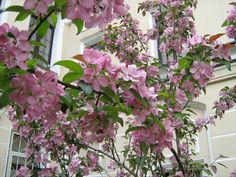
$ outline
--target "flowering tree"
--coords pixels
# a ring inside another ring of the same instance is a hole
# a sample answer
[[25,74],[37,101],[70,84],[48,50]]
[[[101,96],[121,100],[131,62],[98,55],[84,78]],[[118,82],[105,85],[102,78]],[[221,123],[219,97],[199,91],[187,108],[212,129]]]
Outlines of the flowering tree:
[[[196,34],[194,26],[193,10],[197,4],[197,0],[174,0],[146,1],[139,6],[139,10],[144,16],[147,11],[151,11],[157,22],[156,26],[145,35],[139,28],[138,23],[128,12],[128,7],[123,0],[25,0],[23,6],[11,6],[5,10],[19,13],[15,20],[21,21],[32,15],[37,17],[33,31],[19,31],[16,27],[5,24],[0,25],[0,68],[1,90],[0,104],[1,108],[8,107],[10,119],[13,123],[13,127],[20,132],[22,136],[28,139],[27,147],[25,151],[29,160],[35,164],[31,169],[22,166],[17,173],[18,176],[40,176],[44,177],[55,176],[86,176],[93,172],[100,172],[104,170],[99,163],[99,158],[107,157],[112,161],[108,167],[117,171],[117,176],[165,176],[166,172],[162,165],[165,161],[163,150],[167,148],[174,154],[171,158],[173,165],[170,175],[179,176],[200,176],[203,172],[211,174],[217,170],[214,164],[203,164],[194,162],[192,157],[195,153],[191,146],[196,141],[193,137],[209,124],[214,124],[214,120],[222,117],[225,111],[233,107],[236,101],[236,87],[222,89],[219,100],[215,102],[215,115],[193,121],[190,118],[192,110],[188,108],[189,103],[195,99],[204,91],[213,75],[213,63],[224,64],[230,70],[230,49],[233,44],[221,44],[217,39],[225,34],[219,34],[209,37],[203,37]],[[42,56],[32,51],[32,46],[41,46],[40,42],[31,40],[34,33],[43,38],[49,27],[49,19],[56,24],[56,14],[61,14],[62,18],[70,19],[80,33],[84,25],[88,28],[98,26],[103,29],[115,18],[119,18],[121,22],[117,25],[109,24],[105,31],[104,41],[107,53],[86,48],[84,54],[75,56],[76,62],[72,60],[62,60],[54,64],[69,69],[62,81],[58,79],[57,74],[42,66]],[[159,40],[159,50],[167,56],[167,78],[161,78],[159,70],[162,61],[149,55],[148,50],[148,40]],[[223,26],[227,26],[227,37],[236,38],[236,4],[232,3],[233,8]],[[115,146],[117,131],[122,126],[127,127],[126,136],[128,143],[124,148],[122,156],[118,154]],[[115,54],[120,61],[117,65],[112,64],[109,53]],[[103,150],[95,148],[94,143],[102,143]],[[177,145],[175,149],[173,142]]]

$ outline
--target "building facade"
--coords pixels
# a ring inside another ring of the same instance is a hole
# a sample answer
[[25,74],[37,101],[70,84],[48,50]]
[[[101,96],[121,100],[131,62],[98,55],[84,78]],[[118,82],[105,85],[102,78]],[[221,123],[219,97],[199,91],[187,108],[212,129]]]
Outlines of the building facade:
[[[236,109],[228,110],[223,119],[216,121],[216,126],[209,126],[208,130],[202,131],[198,137],[196,137],[197,142],[195,146],[197,154],[195,160],[203,161],[208,163],[219,162],[228,167],[218,166],[218,170],[215,177],[227,177],[236,167]],[[99,28],[86,29],[78,36],[76,36],[76,29],[69,21],[63,20],[59,20],[56,29],[50,28],[49,32],[42,41],[46,47],[34,49],[46,57],[51,65],[61,59],[68,59],[77,54],[82,54],[84,48],[90,46],[95,47],[98,42],[102,40],[103,33]],[[14,176],[16,170],[22,165],[28,163],[25,158],[23,151],[26,142],[17,132],[12,129],[11,122],[7,119],[7,110],[0,110],[0,177],[10,177]],[[216,34],[225,31],[220,27],[226,17],[230,7],[228,4],[234,0],[199,0],[199,4],[195,12],[197,32],[202,35],[209,34]],[[191,104],[191,107],[197,112],[199,117],[212,114],[213,103],[218,97],[219,90],[225,86],[232,86],[236,84],[236,63],[232,63],[232,72],[228,71],[223,65],[215,68],[214,77],[207,88],[207,93],[199,97],[197,101]],[[137,13],[138,4],[144,0],[127,0],[130,6],[131,12],[134,18],[140,20],[140,28],[145,32],[153,26],[153,20],[151,15],[149,14],[144,17]],[[15,13],[0,13],[0,24],[5,22],[13,24],[21,29],[30,29],[30,25],[33,19],[29,18],[23,22],[18,22],[14,23]],[[10,5],[22,4],[24,0],[1,0],[0,3],[3,9]],[[125,140],[122,138],[125,130],[120,129],[118,135],[119,139],[117,146],[120,153],[123,147],[118,144],[126,144]],[[156,41],[152,41],[149,45],[150,55],[157,56],[157,46]],[[52,70],[56,72],[62,77],[65,70],[59,67],[52,67]],[[236,59],[236,51],[232,50],[232,59]],[[107,159],[100,161],[105,167],[107,163]],[[227,156],[227,158],[222,158],[215,160],[221,155]],[[227,38],[223,38],[224,42],[229,42]],[[170,156],[170,152],[166,151],[166,156]],[[166,167],[170,165],[167,162]]]

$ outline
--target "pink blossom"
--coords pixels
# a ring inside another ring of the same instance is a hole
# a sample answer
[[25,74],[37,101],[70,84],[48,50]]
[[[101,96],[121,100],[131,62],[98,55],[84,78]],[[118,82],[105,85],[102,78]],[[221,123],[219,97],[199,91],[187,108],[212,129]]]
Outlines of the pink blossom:
[[37,3],[37,0],[25,0],[24,4],[24,8],[27,10],[30,10],[35,8]]
[[213,69],[211,65],[209,64],[207,64],[203,62],[194,61],[192,66],[190,70],[190,74],[191,73],[193,74],[193,78],[197,81],[199,82],[199,83],[202,87],[206,87],[207,84],[210,78],[211,79],[213,76]]
[[184,176],[182,172],[183,171],[179,171],[175,173],[175,176],[178,177],[184,177]]
[[70,173],[75,174],[76,174],[80,165],[82,161],[78,158],[77,157],[73,157],[69,165],[68,169]]
[[107,55],[99,51],[98,51],[91,49],[85,49],[84,54],[84,59],[86,63],[84,66],[84,75],[81,79],[85,81],[86,83],[91,84],[92,88],[96,91],[100,91],[102,87],[106,87],[110,86],[115,92],[116,90],[114,82],[118,77],[118,68],[111,63],[111,58]]
[[24,9],[29,10],[36,10],[35,16],[36,15],[38,16],[46,14],[49,7],[53,2],[53,0],[39,0],[41,1],[33,0],[25,0],[23,7],[24,5]]
[[202,37],[198,35],[194,35],[193,37],[189,39],[189,43],[192,45],[202,44],[203,42],[203,38]]
[[184,91],[178,88],[176,90],[175,96],[175,100],[178,102],[176,103],[183,104],[187,101],[187,98],[184,92],[182,92]]
[[236,170],[230,174],[230,177],[236,177]]
[[[120,15],[124,15],[126,12],[126,8],[124,4],[124,0],[117,1],[113,0],[109,1],[100,1],[98,2],[94,0],[82,0],[78,3],[77,1],[73,0],[69,0],[68,3],[67,14],[67,18],[71,19],[72,20],[79,18],[85,21],[85,26],[88,28],[98,26],[102,28],[108,23],[118,16]],[[102,7],[104,8],[99,8]]]
[[122,73],[121,71],[121,77],[126,81],[130,81],[141,84],[145,82],[146,78],[146,74],[147,75],[145,71],[143,70],[138,70],[136,66],[137,65],[131,65],[125,66],[127,65],[123,63],[121,64],[120,65]]
[[[28,31],[19,31],[16,27],[12,26],[11,28],[8,24],[2,24],[4,25],[0,25],[0,61],[2,61],[8,68],[12,68],[17,66],[24,70],[28,69],[25,63],[28,58],[30,53],[31,47],[30,43],[27,41],[28,37]],[[13,34],[15,38],[9,37],[7,35],[8,32],[10,32]]]
[[31,171],[28,167],[24,166],[21,166],[19,170],[17,170],[16,175],[18,177],[30,177],[31,175],[30,176]]
[[137,150],[140,150],[140,144],[143,143],[144,143],[149,146],[152,146],[154,151],[156,152],[160,152],[162,150],[166,147],[172,148],[173,132],[173,130],[171,126],[171,121],[167,120],[166,119],[163,123],[165,128],[165,132],[157,125],[155,124],[152,126],[148,128],[142,128],[139,130],[134,131],[132,134],[133,140],[133,146],[137,148]]
[[26,113],[32,121],[37,120],[43,118],[47,119],[50,114],[50,121],[54,120],[57,115],[56,114],[60,109],[59,96],[64,94],[62,87],[58,85],[55,73],[50,71],[43,73],[36,71],[35,74],[28,73],[20,76],[14,77],[11,82],[11,83],[15,90],[10,96],[10,97],[17,105],[21,107],[22,111]]
[[236,38],[236,27],[234,26],[227,26],[226,29],[226,33],[229,38]]
[[228,15],[227,20],[230,22],[235,22],[236,20],[236,6],[233,6]]

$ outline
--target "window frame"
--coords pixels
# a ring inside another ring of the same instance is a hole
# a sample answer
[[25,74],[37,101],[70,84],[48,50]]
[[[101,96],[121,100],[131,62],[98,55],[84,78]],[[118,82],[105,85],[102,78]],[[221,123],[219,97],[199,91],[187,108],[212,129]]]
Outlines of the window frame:
[[[52,24],[50,22],[49,27],[49,29],[48,30],[51,30],[51,34],[52,33],[50,37],[49,48],[49,53],[46,54],[47,58],[46,59],[45,55],[41,55],[47,60],[48,63],[48,66],[51,66],[53,51],[53,47],[55,36],[55,32],[56,30]],[[32,15],[30,16],[29,27],[29,31],[34,29],[30,29],[31,27],[31,25],[35,25],[35,23],[37,19],[37,17]],[[47,37],[47,33],[50,31],[48,31],[47,32],[43,38],[41,39],[37,39],[39,38],[35,33],[32,39],[33,40],[40,42],[41,42],[42,39],[46,39],[44,38]],[[34,52],[40,53],[40,48],[41,46],[35,46],[33,49]],[[32,23],[31,22],[32,20],[36,20]],[[44,49],[44,46],[42,46],[43,47]],[[35,35],[35,39],[34,37]]]
[[81,40],[82,43],[81,48],[81,53],[83,53],[83,50],[87,47],[93,46],[94,45],[102,41],[103,39],[104,33],[101,31],[99,31],[82,39]]
[[7,160],[6,171],[6,177],[10,177],[11,173],[11,171],[12,161],[14,156],[19,157],[25,158],[25,164],[23,165],[26,165],[27,158],[25,154],[21,152],[17,152],[12,150],[13,145],[14,135],[16,135],[20,136],[20,140],[19,145],[20,147],[21,143],[23,137],[16,131],[12,130],[10,140],[8,154]]

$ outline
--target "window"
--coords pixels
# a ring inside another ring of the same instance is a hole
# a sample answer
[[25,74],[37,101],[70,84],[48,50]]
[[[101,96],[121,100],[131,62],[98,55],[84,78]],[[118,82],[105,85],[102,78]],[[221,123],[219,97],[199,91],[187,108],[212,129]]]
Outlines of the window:
[[87,47],[92,48],[95,50],[99,50],[100,51],[105,49],[105,46],[102,41],[98,42]]
[[3,12],[2,7],[2,0],[0,0],[0,14]]
[[[48,65],[50,65],[51,61],[52,50],[54,34],[54,27],[50,24],[49,28],[46,34],[43,38],[41,38],[35,34],[33,35],[32,40],[34,40],[42,43],[44,45],[42,46],[36,46],[34,47],[34,51],[42,56],[48,61]],[[32,31],[34,29],[36,21],[36,17],[32,16],[31,17],[30,21],[29,30]]]
[[84,48],[92,48],[96,50],[101,50],[105,49],[105,45],[103,43],[103,32],[98,32],[94,34],[81,40],[81,41],[83,44],[82,50],[81,53],[82,53]]
[[159,47],[160,41],[159,43],[159,39],[157,39],[157,46],[156,51],[157,49],[157,55],[160,61],[161,65],[167,65],[168,63],[168,57],[167,53],[161,52]]
[[13,177],[16,175],[16,171],[22,166],[28,165],[28,168],[32,168],[32,163],[28,161],[27,161],[26,157],[24,153],[24,150],[26,146],[27,142],[25,138],[21,137],[18,133],[13,131],[11,137],[11,141],[9,150],[8,163],[7,173],[7,177]]

